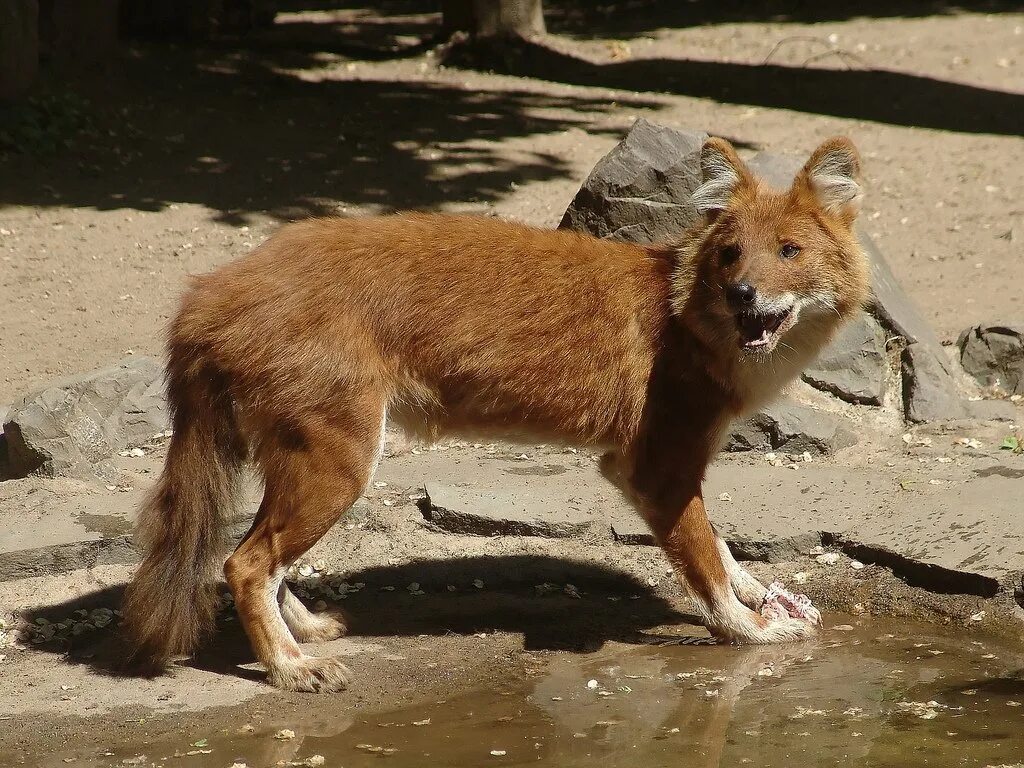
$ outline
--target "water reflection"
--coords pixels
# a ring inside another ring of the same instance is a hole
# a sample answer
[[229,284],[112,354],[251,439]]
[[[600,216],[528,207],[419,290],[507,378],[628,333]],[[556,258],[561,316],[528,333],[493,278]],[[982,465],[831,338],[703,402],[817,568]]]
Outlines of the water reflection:
[[[551,654],[541,666],[500,689],[492,688],[378,715],[336,711],[329,697],[310,697],[308,715],[299,722],[263,722],[258,730],[213,739],[199,747],[132,745],[104,755],[75,755],[78,765],[121,765],[145,752],[144,764],[170,765],[168,758],[183,757],[181,765],[224,768],[236,760],[248,766],[315,765],[355,767],[387,765],[402,768],[434,766],[530,765],[650,768],[714,768],[746,765],[779,768],[833,766],[999,765],[1018,762],[1024,751],[1024,680],[1019,647],[971,640],[965,631],[864,619],[845,629],[832,629],[814,643],[768,647],[686,646],[609,647],[589,655]],[[273,734],[285,728],[295,731],[295,738],[277,739]]]

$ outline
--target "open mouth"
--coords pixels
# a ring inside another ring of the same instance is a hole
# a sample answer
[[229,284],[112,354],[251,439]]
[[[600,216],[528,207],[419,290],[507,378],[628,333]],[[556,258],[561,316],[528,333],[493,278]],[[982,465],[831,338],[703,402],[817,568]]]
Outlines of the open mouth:
[[738,313],[735,317],[739,336],[738,343],[741,348],[748,351],[770,351],[775,345],[782,332],[783,327],[791,317],[792,307],[776,312],[766,312],[745,311]]

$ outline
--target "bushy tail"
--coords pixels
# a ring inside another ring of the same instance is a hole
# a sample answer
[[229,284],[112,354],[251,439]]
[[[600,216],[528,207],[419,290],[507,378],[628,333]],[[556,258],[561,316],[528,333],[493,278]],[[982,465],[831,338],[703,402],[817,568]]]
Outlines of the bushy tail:
[[173,434],[162,475],[140,510],[135,543],[144,551],[144,559],[126,590],[123,606],[126,634],[130,647],[126,669],[139,674],[159,674],[172,657],[190,654],[213,629],[218,601],[214,582],[225,544],[225,529],[234,508],[245,450],[234,421],[232,406],[223,374],[192,359],[190,365],[172,350],[168,376],[168,398],[172,415]]

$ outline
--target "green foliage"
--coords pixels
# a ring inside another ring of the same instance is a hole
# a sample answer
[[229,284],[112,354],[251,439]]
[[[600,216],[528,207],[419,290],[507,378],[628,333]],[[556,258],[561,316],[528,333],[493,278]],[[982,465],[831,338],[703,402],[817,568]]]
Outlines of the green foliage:
[[35,157],[53,156],[59,150],[70,146],[75,136],[91,128],[88,102],[75,94],[67,93],[48,93],[32,97],[23,102],[0,108],[0,153],[15,152]]
[[1008,450],[1015,454],[1019,454],[1024,453],[1024,445],[1019,437],[1011,435],[1006,437],[999,446],[1001,450]]

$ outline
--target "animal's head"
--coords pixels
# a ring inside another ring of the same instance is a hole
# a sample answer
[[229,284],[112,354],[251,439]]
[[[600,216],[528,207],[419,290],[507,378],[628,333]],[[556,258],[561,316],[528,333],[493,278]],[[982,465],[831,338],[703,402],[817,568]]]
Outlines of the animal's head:
[[726,339],[745,356],[761,357],[772,353],[789,333],[795,344],[801,329],[816,331],[811,335],[824,341],[839,324],[863,306],[869,290],[869,266],[853,230],[861,195],[858,153],[848,138],[832,138],[817,148],[786,191],[777,191],[757,180],[727,141],[714,137],[704,144],[701,158],[703,182],[692,198],[705,217],[705,225],[688,242],[677,299],[687,306],[679,308],[703,336],[722,344]]

